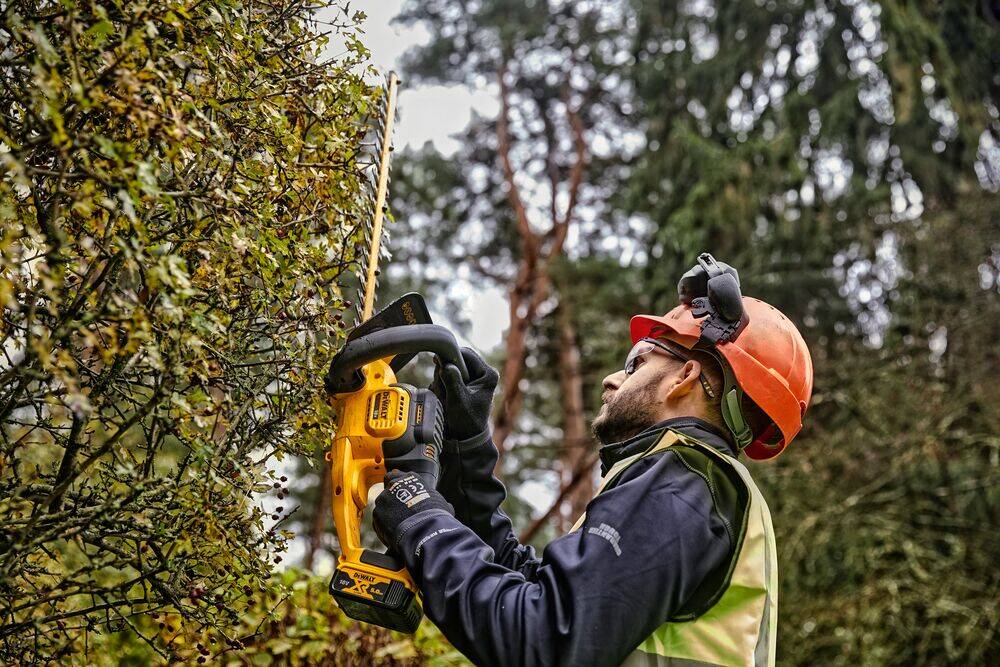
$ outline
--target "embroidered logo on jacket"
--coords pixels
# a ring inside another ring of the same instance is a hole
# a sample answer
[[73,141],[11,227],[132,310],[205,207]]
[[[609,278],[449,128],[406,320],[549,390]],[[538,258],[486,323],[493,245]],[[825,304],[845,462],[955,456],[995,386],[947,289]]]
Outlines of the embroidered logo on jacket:
[[587,533],[599,536],[607,540],[613,548],[617,556],[621,556],[622,552],[620,545],[620,535],[616,529],[605,523],[601,523],[599,527],[589,527]]

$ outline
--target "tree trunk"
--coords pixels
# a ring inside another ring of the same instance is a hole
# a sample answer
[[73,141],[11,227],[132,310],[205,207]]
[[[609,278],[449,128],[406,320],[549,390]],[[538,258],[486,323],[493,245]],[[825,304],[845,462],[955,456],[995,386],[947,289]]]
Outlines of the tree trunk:
[[331,511],[332,495],[332,481],[330,468],[331,464],[324,459],[320,471],[321,480],[313,515],[309,536],[309,541],[305,558],[305,569],[312,571],[316,555],[323,547],[323,538],[326,532]]
[[521,406],[522,393],[520,389],[520,382],[524,374],[528,331],[531,324],[527,319],[526,306],[521,284],[519,280],[508,292],[510,324],[505,339],[505,351],[503,367],[501,373],[501,401],[494,418],[493,437],[501,458],[505,450],[505,442],[512,430]]
[[[552,191],[551,226],[544,234],[534,231],[529,221],[528,210],[516,182],[516,171],[511,155],[513,139],[509,130],[511,95],[508,85],[509,62],[504,61],[498,73],[501,109],[497,121],[498,153],[507,189],[507,195],[513,211],[520,243],[521,255],[515,280],[509,291],[510,324],[506,339],[505,359],[502,374],[502,401],[494,417],[494,440],[499,452],[498,469],[504,456],[506,439],[512,431],[523,402],[521,382],[524,376],[528,336],[535,325],[539,308],[550,293],[548,266],[553,259],[561,255],[573,217],[587,159],[583,125],[578,112],[570,107],[567,97],[565,111],[572,135],[575,159],[566,183],[568,199],[564,213],[560,217],[556,205],[559,182],[557,169],[549,169]],[[546,116],[546,126],[550,134],[548,162],[553,165],[558,145],[551,120]]]
[[[580,366],[580,353],[568,298],[562,297],[557,315],[559,347],[558,364],[560,379],[564,447],[560,456],[561,470],[561,483],[564,487],[572,481],[576,473],[590,456],[593,444],[588,434],[584,412],[583,384]],[[573,486],[559,511],[562,532],[567,530],[583,512],[594,491],[593,479],[588,473]]]
[[502,458],[505,451],[505,441],[512,431],[523,402],[523,392],[521,382],[525,374],[528,336],[535,324],[539,307],[549,293],[549,280],[543,266],[537,262],[522,261],[518,279],[509,292],[509,305],[510,323],[505,342],[505,357],[501,377],[501,404],[494,417],[494,441]]

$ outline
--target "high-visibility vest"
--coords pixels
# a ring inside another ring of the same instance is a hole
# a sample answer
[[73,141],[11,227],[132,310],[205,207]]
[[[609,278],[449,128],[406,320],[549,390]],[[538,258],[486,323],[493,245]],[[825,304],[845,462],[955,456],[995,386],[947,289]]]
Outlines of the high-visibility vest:
[[[622,663],[627,666],[659,666],[683,667],[709,665],[732,667],[762,667],[775,665],[777,610],[777,569],[775,539],[769,510],[749,472],[739,461],[695,439],[667,430],[657,442],[645,451],[617,462],[603,478],[597,494],[614,486],[625,469],[639,459],[661,452],[669,447],[689,447],[705,454],[716,464],[734,472],[743,482],[749,495],[736,541],[736,548],[726,578],[715,590],[706,609],[672,618],[653,631]],[[584,514],[571,530],[578,530],[585,518]]]

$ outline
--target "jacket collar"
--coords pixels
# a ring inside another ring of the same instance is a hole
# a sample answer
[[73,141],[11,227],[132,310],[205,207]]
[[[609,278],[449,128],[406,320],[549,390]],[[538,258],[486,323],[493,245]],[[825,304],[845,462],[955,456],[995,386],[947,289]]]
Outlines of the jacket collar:
[[669,429],[698,440],[713,447],[722,453],[736,457],[736,451],[723,434],[720,429],[696,417],[685,416],[667,419],[648,428],[639,434],[627,440],[603,446],[599,451],[602,477],[618,461],[646,450],[662,435],[663,431]]

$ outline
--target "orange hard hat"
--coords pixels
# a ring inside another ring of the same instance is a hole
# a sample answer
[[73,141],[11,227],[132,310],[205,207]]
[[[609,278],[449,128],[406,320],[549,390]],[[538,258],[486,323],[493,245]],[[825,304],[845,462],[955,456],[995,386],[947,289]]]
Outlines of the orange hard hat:
[[[748,457],[759,461],[779,455],[802,427],[802,419],[811,396],[813,383],[813,367],[806,343],[793,323],[777,309],[762,301],[740,295],[736,271],[703,253],[698,262],[709,271],[702,277],[701,286],[692,291],[683,278],[679,290],[683,303],[663,316],[637,315],[630,320],[631,337],[634,343],[643,338],[666,338],[689,349],[701,349],[713,353],[722,363],[726,384],[721,408],[727,424]],[[771,428],[756,434],[751,433],[739,407],[743,392],[772,420],[778,431]],[[703,289],[705,282],[722,271],[719,265],[736,280],[728,279],[727,288],[736,287],[730,293],[729,305]],[[742,313],[734,316],[732,308],[739,309],[742,304]],[[720,316],[728,309],[729,317]]]

